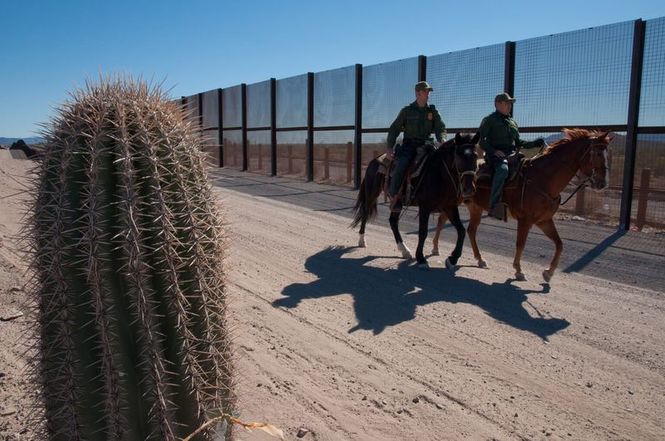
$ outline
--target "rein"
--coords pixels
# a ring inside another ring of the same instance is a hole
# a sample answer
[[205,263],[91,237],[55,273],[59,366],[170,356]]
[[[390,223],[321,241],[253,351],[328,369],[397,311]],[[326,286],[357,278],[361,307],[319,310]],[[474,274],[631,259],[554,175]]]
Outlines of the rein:
[[[408,201],[405,201],[405,209],[400,213],[399,218],[401,219],[402,215],[409,209],[409,205],[417,193],[422,183],[427,172],[427,168],[424,168],[422,174],[419,179],[417,184],[414,188]],[[441,160],[456,190],[456,196],[459,197],[461,193],[461,189],[459,184],[454,178],[446,161],[445,157]],[[455,152],[453,149],[453,164],[455,167],[460,179],[464,176],[468,174],[476,175],[474,171],[466,171],[461,173],[461,175],[457,169],[457,166],[455,158]]]
[[[568,202],[572,197],[574,195],[590,181],[592,181],[595,173],[595,169],[593,169],[593,163],[592,166],[592,171],[591,175],[586,177],[568,197],[565,201],[561,202],[560,205],[561,206]],[[594,146],[599,144],[591,142],[585,152],[580,159],[580,164],[586,155],[590,153]]]
[[591,177],[587,177],[584,181],[582,181],[572,193],[567,197],[565,201],[562,202],[558,205],[562,206],[568,202],[572,197],[574,195],[584,186],[591,180]]

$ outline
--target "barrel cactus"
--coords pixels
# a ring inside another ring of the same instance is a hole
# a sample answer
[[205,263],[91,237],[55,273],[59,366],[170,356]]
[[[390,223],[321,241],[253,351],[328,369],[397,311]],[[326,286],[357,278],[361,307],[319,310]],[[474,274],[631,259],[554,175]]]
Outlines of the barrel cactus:
[[[223,224],[207,178],[197,122],[183,116],[182,109],[167,100],[162,89],[126,77],[105,78],[74,92],[45,129],[46,149],[37,174],[37,194],[31,207],[28,235],[35,279],[33,291],[37,323],[36,371],[46,439],[55,440],[170,440],[186,437],[213,416],[235,413],[229,339],[225,323],[226,296],[223,267]],[[230,429],[218,426],[199,435],[197,439],[229,439]]]

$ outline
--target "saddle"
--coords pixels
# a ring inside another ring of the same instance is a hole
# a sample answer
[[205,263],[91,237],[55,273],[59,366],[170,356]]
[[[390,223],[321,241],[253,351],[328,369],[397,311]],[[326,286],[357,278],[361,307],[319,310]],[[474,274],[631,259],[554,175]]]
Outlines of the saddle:
[[[425,164],[430,155],[435,151],[434,145],[430,143],[426,143],[416,148],[416,155],[414,159],[409,165],[407,169],[398,195],[404,201],[410,201],[418,185],[418,177],[420,177]],[[388,194],[387,190],[393,177],[395,162],[387,158],[385,153],[376,158],[380,162],[379,173],[383,173],[387,178],[384,182],[384,194]]]
[[[504,185],[504,189],[510,186],[516,186],[516,179],[520,174],[524,166],[525,160],[525,155],[520,152],[517,152],[505,158],[508,160],[509,174]],[[491,164],[491,162],[486,159],[480,164],[478,170],[476,173],[477,183],[478,186],[491,187],[494,170]]]

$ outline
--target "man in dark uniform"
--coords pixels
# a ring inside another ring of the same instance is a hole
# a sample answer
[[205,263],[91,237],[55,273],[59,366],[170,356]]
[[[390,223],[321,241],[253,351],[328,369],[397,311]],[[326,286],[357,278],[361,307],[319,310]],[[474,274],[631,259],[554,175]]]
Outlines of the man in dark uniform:
[[[397,197],[406,171],[409,165],[415,157],[417,152],[417,147],[421,146],[430,139],[430,135],[434,134],[439,143],[445,141],[446,136],[445,125],[434,105],[428,105],[429,93],[434,89],[425,81],[421,81],[415,84],[416,100],[401,110],[389,129],[387,140],[386,153],[388,158],[395,158],[396,162],[395,169],[389,190],[389,196],[393,198]],[[403,141],[395,150],[393,155],[393,148],[397,138],[400,132],[404,132]],[[402,205],[400,200],[393,201],[393,210],[400,210]]]
[[515,152],[517,148],[527,148],[542,147],[545,143],[542,138],[529,142],[520,139],[518,128],[517,124],[511,116],[512,107],[515,100],[508,93],[502,92],[495,97],[495,105],[496,111],[485,117],[482,121],[479,129],[480,139],[479,143],[485,154],[485,158],[493,166],[494,172],[490,197],[490,203],[489,216],[505,221],[505,207],[501,200],[502,190],[509,173],[507,157]]

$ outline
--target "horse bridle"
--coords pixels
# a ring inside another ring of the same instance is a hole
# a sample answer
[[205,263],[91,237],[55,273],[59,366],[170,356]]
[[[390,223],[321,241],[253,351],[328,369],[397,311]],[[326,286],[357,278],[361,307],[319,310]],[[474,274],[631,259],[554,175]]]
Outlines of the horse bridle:
[[[461,183],[464,176],[472,175],[475,183],[476,172],[471,170],[464,171],[460,173],[459,169],[457,165],[457,155],[456,150],[453,150],[453,164],[458,175],[459,175],[459,179],[457,181],[454,179],[446,162],[445,159],[442,161],[448,174],[456,189],[456,195],[459,197],[461,194]],[[472,147],[469,147],[468,150],[472,150]],[[466,153],[467,148],[463,149]],[[452,148],[456,149],[456,146]]]
[[[576,177],[581,180],[580,184],[576,188],[565,200],[559,204],[563,205],[567,202],[583,187],[590,181],[595,184],[596,174],[596,169],[593,165],[591,155],[588,160],[591,162],[591,175],[581,174],[580,175],[581,167],[579,167],[575,174]],[[606,144],[596,141],[592,141],[589,145],[580,159],[580,162],[582,162],[585,156],[588,154],[596,147],[605,145]],[[607,167],[604,167],[605,171],[607,170]]]
[[[590,181],[595,184],[597,176],[596,173],[596,167],[594,167],[593,160],[590,154],[589,157],[589,161],[591,164],[591,175],[587,175],[581,172],[581,166],[576,173],[577,179],[583,179],[583,185]],[[585,156],[591,152],[595,148],[601,146],[605,146],[605,144],[594,139],[589,145],[584,154],[580,160],[580,163],[582,163]],[[607,171],[607,166],[602,167],[605,172]]]

